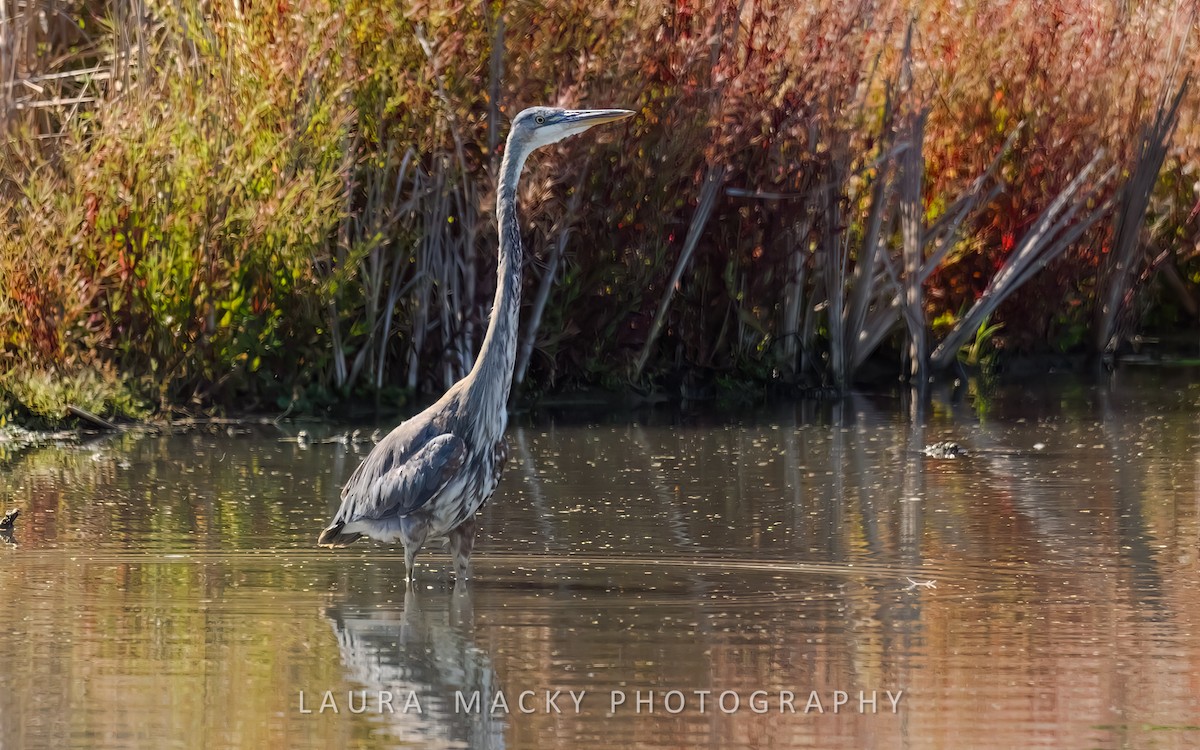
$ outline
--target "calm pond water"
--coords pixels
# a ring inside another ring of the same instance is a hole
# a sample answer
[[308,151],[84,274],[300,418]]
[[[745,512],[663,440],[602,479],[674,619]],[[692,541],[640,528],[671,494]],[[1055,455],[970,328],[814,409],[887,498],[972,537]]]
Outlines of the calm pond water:
[[[22,509],[13,542],[0,546],[0,746],[7,748],[332,747],[887,748],[1082,747],[1191,748],[1200,746],[1200,382],[1197,372],[1131,371],[1098,385],[1069,381],[1003,387],[983,400],[936,398],[917,419],[897,400],[861,396],[836,404],[788,404],[733,415],[656,410],[515,418],[509,435],[513,454],[496,499],[484,510],[473,582],[456,588],[445,553],[424,554],[417,590],[405,592],[401,552],[372,542],[337,551],[316,549],[314,538],[337,504],[338,490],[369,446],[287,441],[299,427],[222,428],[167,437],[119,436],[92,443],[1,453],[3,506]],[[922,447],[953,440],[969,452],[958,458],[925,457]]]

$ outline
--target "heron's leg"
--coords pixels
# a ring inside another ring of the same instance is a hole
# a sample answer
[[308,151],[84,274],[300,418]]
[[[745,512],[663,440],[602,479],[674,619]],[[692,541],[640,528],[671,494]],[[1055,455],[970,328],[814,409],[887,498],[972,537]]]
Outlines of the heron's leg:
[[449,533],[450,550],[454,561],[457,579],[462,580],[468,578],[470,557],[472,553],[476,535],[476,521],[473,515]]
[[427,537],[429,529],[428,522],[424,519],[420,519],[409,516],[401,519],[401,540],[404,548],[406,569],[405,580],[407,585],[411,586],[415,581],[415,560]]
[[419,547],[414,546],[405,548],[405,562],[406,566],[405,577],[405,582],[408,587],[414,586],[415,580],[415,560]]

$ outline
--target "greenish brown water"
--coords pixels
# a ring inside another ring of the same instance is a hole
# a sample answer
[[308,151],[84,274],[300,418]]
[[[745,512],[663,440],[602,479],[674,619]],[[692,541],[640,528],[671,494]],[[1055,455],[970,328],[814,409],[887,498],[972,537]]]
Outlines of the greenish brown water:
[[[484,509],[473,582],[455,589],[445,554],[425,554],[416,591],[405,593],[400,551],[368,543],[337,551],[315,549],[314,540],[366,445],[286,443],[296,427],[203,431],[169,437],[125,437],[4,454],[3,506],[21,508],[14,544],[0,545],[0,748],[338,747],[887,748],[1072,747],[1192,748],[1200,745],[1200,393],[1191,374],[1134,372],[1099,386],[1070,382],[1001,388],[984,405],[939,397],[917,418],[896,400],[859,397],[837,404],[775,406],[740,415],[660,411],[558,415],[513,420],[510,462],[496,499]],[[924,457],[922,446],[952,439],[970,452],[955,460]]]

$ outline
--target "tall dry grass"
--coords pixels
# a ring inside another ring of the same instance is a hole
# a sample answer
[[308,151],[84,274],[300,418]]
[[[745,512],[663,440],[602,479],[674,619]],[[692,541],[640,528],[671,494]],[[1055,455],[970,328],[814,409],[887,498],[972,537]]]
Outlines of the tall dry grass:
[[9,231],[0,240],[0,388],[14,394],[29,373],[115,369],[132,389],[157,406],[317,407],[353,394],[383,396],[443,388],[466,371],[482,334],[495,272],[494,184],[506,119],[529,103],[629,106],[640,114],[625,131],[570,141],[531,162],[521,194],[529,262],[519,381],[536,390],[573,384],[771,379],[850,385],[871,359],[895,361],[895,373],[917,378],[952,363],[986,319],[1005,323],[997,342],[1009,349],[1118,340],[1134,324],[1159,269],[1168,269],[1182,308],[1200,281],[1196,245],[1197,96],[1184,82],[1197,49],[1194,7],[1165,0],[1142,4],[1028,2],[901,4],[761,1],[513,4],[375,3],[304,0],[272,4],[120,1],[74,3],[0,0],[0,126],[4,133],[0,212]]

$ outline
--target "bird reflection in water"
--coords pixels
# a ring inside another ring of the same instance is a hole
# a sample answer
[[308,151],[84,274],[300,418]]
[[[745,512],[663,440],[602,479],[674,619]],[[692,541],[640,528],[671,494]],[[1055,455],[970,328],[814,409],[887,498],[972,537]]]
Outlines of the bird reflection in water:
[[490,710],[497,688],[497,678],[488,652],[476,643],[474,610],[470,591],[460,580],[450,594],[406,588],[402,610],[380,609],[370,601],[340,603],[326,608],[326,617],[334,630],[347,680],[354,685],[355,701],[373,721],[387,724],[387,732],[403,742],[428,747],[504,748],[504,716],[493,716]]
[[20,509],[11,509],[6,512],[0,520],[0,542],[6,544],[15,546],[16,542],[14,534],[15,523],[20,514]]

